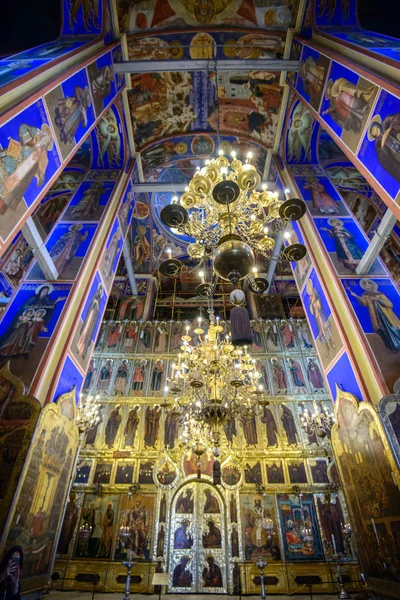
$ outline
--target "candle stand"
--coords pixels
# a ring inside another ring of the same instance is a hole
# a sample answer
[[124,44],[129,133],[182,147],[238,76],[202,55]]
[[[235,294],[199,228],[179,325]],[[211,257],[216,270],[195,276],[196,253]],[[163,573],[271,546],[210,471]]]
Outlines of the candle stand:
[[333,555],[333,559],[336,564],[337,572],[337,577],[340,589],[340,594],[339,592],[338,598],[341,600],[348,600],[352,597],[351,596],[344,588],[344,586],[341,568],[342,554],[336,551],[335,551]]
[[260,572],[261,584],[261,598],[262,600],[266,600],[266,594],[264,580],[264,570],[267,566],[267,562],[260,556],[256,563],[255,562],[255,566],[259,568]]

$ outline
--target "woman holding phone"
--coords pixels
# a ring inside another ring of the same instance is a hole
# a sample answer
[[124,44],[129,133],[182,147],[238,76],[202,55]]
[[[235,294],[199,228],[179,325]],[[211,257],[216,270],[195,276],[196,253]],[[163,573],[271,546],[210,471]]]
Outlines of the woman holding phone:
[[14,546],[6,553],[0,564],[0,600],[20,600],[20,581],[19,583],[23,562],[23,549],[19,546]]

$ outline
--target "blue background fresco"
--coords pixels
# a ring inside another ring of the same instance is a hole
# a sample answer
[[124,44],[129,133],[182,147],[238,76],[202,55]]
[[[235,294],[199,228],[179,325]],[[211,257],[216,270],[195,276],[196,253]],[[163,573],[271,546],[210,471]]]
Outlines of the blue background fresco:
[[332,397],[335,402],[336,398],[336,383],[343,391],[354,394],[359,400],[363,400],[362,394],[354,374],[347,352],[345,352],[338,360],[326,376]]
[[76,403],[78,404],[79,400],[79,396],[83,381],[83,376],[79,370],[69,356],[67,356],[64,363],[57,385],[53,398],[53,401],[56,401],[59,396],[66,393],[70,392],[74,385],[76,388]]

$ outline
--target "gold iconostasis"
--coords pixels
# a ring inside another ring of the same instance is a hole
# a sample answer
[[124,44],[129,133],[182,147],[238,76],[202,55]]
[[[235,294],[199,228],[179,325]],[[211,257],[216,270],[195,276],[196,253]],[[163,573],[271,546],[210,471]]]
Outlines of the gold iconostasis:
[[165,389],[168,373],[179,352],[182,335],[188,330],[196,343],[195,323],[181,322],[104,322],[84,386],[84,392],[98,396],[101,419],[85,436],[77,464],[77,470],[60,535],[54,571],[63,579],[63,589],[83,589],[78,574],[100,574],[100,586],[107,591],[123,590],[125,570],[121,563],[130,551],[137,563],[133,570],[132,591],[151,591],[152,572],[162,570],[169,573],[169,591],[180,593],[258,593],[260,582],[254,563],[260,555],[267,559],[271,590],[284,594],[302,587],[301,575],[316,575],[316,591],[331,591],[334,574],[332,538],[345,559],[345,568],[355,582],[359,577],[352,537],[342,534],[342,526],[349,518],[332,455],[329,426],[325,438],[319,438],[311,427],[301,423],[305,407],[312,412],[314,407],[334,413],[306,321],[252,321],[254,342],[251,350],[270,402],[252,419],[244,423],[234,419],[226,424],[221,436],[221,485],[213,486],[213,456],[211,447],[201,457],[201,478],[197,473],[197,458],[189,444],[184,444],[180,436],[182,428],[175,413],[169,412]]

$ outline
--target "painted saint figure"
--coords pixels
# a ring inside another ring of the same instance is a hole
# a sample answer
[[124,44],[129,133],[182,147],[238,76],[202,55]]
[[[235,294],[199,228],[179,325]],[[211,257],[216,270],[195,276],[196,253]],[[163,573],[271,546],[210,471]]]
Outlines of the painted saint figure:
[[165,370],[164,361],[160,360],[157,360],[154,366],[151,380],[150,389],[152,391],[160,391],[162,386],[163,378]]
[[112,371],[112,360],[108,359],[105,364],[101,367],[98,380],[97,387],[98,390],[104,391],[108,389],[110,383]]
[[114,385],[114,389],[115,395],[123,396],[125,394],[128,376],[129,376],[128,365],[128,361],[124,359],[120,365],[119,365],[117,370],[116,377]]
[[76,501],[76,493],[71,490],[65,512],[64,519],[60,535],[58,544],[57,553],[64,554],[68,553],[70,544],[74,533],[77,522],[78,516],[78,507]]
[[339,219],[329,219],[328,222],[332,229],[322,227],[321,230],[326,231],[330,237],[334,239],[337,259],[347,269],[352,272],[355,272],[358,265],[364,253],[354,240],[354,235],[344,227],[343,221]]
[[257,446],[258,442],[256,423],[254,414],[253,417],[249,419],[243,420],[242,425],[243,432],[247,445],[248,446]]
[[287,323],[281,328],[281,332],[285,348],[287,349],[291,349],[295,347],[295,336],[293,326],[292,324]]
[[21,124],[18,131],[19,140],[9,139],[7,148],[0,150],[0,215],[4,215],[7,209],[16,210],[24,195],[34,178],[37,180],[37,186],[42,186],[45,181],[46,170],[48,165],[48,153],[53,147],[53,139],[50,127],[45,122],[40,129],[26,124]]
[[88,235],[88,231],[86,230],[81,233],[83,226],[82,224],[74,224],[69,226],[68,231],[62,234],[55,244],[51,248],[49,253],[60,276],[63,276],[74,258],[81,243],[87,239]]
[[185,489],[178,498],[176,504],[176,513],[192,514],[194,508],[193,491],[190,489]]
[[204,513],[209,513],[216,514],[220,513],[220,510],[217,498],[213,495],[209,489],[205,489],[205,496],[206,498],[204,506]]
[[119,227],[118,227],[116,232],[113,235],[112,239],[108,248],[106,249],[104,259],[104,263],[101,271],[105,281],[109,280],[113,274],[113,270],[115,259],[118,253],[119,248],[119,244],[121,240],[121,231]]
[[274,447],[278,445],[278,430],[276,422],[273,414],[270,408],[264,406],[264,413],[262,417],[261,416],[261,421],[266,425],[267,445],[269,447]]
[[339,208],[338,204],[328,193],[323,185],[318,178],[314,177],[309,177],[304,184],[304,190],[310,190],[311,195],[313,207],[321,214],[333,214],[339,212]]
[[172,582],[174,587],[185,587],[190,588],[192,584],[192,574],[187,567],[190,561],[190,557],[182,557],[180,562],[175,568],[173,572],[173,578]]
[[280,360],[276,358],[272,358],[271,361],[274,378],[275,383],[277,390],[277,394],[286,394],[288,387],[285,370],[283,365]]
[[359,305],[367,308],[374,332],[380,336],[386,348],[394,354],[400,352],[400,320],[394,311],[394,307],[393,303],[386,295],[379,291],[378,284],[370,279],[361,279],[360,286],[364,291],[360,297],[348,288],[349,293],[355,298]]
[[288,359],[289,366],[289,370],[291,374],[293,384],[299,393],[300,392],[305,393],[307,390],[305,381],[301,366],[298,362],[291,358]]
[[161,409],[157,406],[154,407],[148,406],[146,410],[145,419],[145,431],[144,440],[145,446],[154,448],[158,439],[160,416],[161,418]]
[[325,69],[313,56],[308,56],[305,61],[301,63],[299,71],[303,84],[305,90],[310,97],[310,103],[313,104],[318,102],[321,94],[325,76]]
[[104,514],[100,524],[102,531],[100,539],[99,552],[98,550],[97,558],[110,558],[111,554],[111,550],[113,534],[114,512],[113,508],[111,503],[109,503]]
[[322,305],[318,292],[313,286],[312,280],[309,279],[306,286],[306,289],[309,296],[309,305],[310,313],[315,316],[318,329],[318,338],[321,344],[326,346],[327,357],[328,356],[330,348],[335,349],[336,347],[332,340],[331,326],[330,325],[329,320]]
[[233,437],[235,436],[236,438],[237,434],[236,421],[233,417],[224,426],[224,431],[229,445],[231,446],[233,442]]
[[189,530],[189,521],[182,521],[180,525],[176,530],[174,536],[174,549],[188,549],[192,548],[193,544],[193,539]]
[[71,218],[76,219],[84,219],[88,220],[88,218],[94,215],[98,209],[101,197],[108,191],[104,187],[104,183],[100,181],[96,181],[91,184],[90,188],[84,191],[82,199],[73,208],[71,214]]
[[368,138],[370,141],[374,141],[375,149],[378,160],[385,170],[398,181],[400,181],[400,113],[389,115],[381,122],[380,115],[374,117],[369,127]]
[[319,367],[314,358],[310,357],[307,360],[308,363],[307,368],[308,378],[310,382],[311,387],[314,392],[323,391],[325,388],[323,378]]
[[281,419],[286,436],[288,446],[297,445],[297,439],[298,435],[296,426],[294,418],[291,410],[285,405],[281,404],[280,406],[282,411]]
[[90,93],[88,87],[83,88],[76,86],[74,90],[74,97],[66,96],[65,98],[58,100],[57,106],[54,112],[56,125],[59,129],[61,141],[65,144],[69,144],[74,142],[74,137],[80,125],[86,129],[88,123],[87,116],[87,110],[91,105]]
[[138,335],[138,325],[132,321],[126,328],[124,334],[123,346],[126,351],[132,351],[136,343]]
[[92,340],[100,315],[100,300],[103,295],[103,289],[102,284],[99,284],[98,288],[92,298],[86,315],[82,323],[80,330],[79,337],[76,349],[77,354],[81,355],[81,358],[84,360],[93,340]]
[[132,390],[137,393],[143,392],[145,387],[146,377],[146,373],[145,371],[147,363],[147,359],[142,359],[139,364],[138,363],[135,367],[132,383]]
[[213,557],[209,556],[207,559],[207,565],[209,566],[204,567],[202,575],[203,579],[203,587],[223,587],[222,573],[220,568],[214,561]]
[[329,102],[329,108],[321,113],[324,115],[329,113],[333,120],[339,124],[343,129],[357,133],[360,132],[364,119],[368,113],[372,102],[378,89],[372,83],[365,88],[351,82],[345,78],[339,78],[334,81],[329,79],[325,94]]
[[168,349],[168,339],[169,335],[167,323],[158,323],[156,326],[155,333],[154,352],[161,353],[166,353]]
[[129,412],[127,422],[124,430],[125,442],[125,447],[133,447],[134,445],[136,433],[140,422],[140,419],[138,415],[139,407],[137,406]]
[[105,434],[105,441],[106,445],[110,448],[114,445],[115,441],[122,419],[120,412],[121,408],[121,405],[117,405],[111,412],[110,416],[107,422]]
[[221,534],[220,529],[216,526],[214,522],[210,520],[207,522],[208,530],[207,532],[203,534],[203,548],[221,548]]
[[164,431],[164,443],[165,447],[172,449],[174,448],[176,440],[178,436],[179,426],[179,415],[170,410],[167,415],[165,420]]

